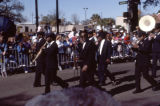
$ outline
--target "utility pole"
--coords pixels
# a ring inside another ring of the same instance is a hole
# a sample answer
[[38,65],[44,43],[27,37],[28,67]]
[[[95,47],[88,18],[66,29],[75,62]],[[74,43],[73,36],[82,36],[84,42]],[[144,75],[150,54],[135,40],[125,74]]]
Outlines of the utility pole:
[[59,21],[60,23],[59,16],[59,9],[58,4],[58,0],[56,0],[56,20],[57,30],[57,34],[59,34]]
[[87,18],[87,12],[88,8],[83,8],[85,12],[85,22]]
[[38,29],[39,24],[38,17],[39,19],[38,12],[38,0],[35,0],[35,7],[36,19],[36,32]]
[[135,27],[138,26],[138,4],[140,4],[140,0],[136,0],[132,1],[134,0],[129,0],[129,2],[128,6],[129,4],[128,11],[130,14],[130,19],[129,23],[130,27],[130,31],[133,31],[137,28]]

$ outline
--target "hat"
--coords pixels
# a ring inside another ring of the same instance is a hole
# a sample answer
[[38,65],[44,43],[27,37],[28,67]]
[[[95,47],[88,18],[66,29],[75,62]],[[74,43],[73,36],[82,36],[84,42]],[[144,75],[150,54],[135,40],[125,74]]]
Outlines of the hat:
[[146,33],[142,31],[138,32],[137,31],[138,37],[146,36]]
[[106,34],[105,32],[99,32],[99,38],[100,36],[103,40],[105,38]]
[[88,30],[88,34],[93,34],[93,30]]
[[47,35],[46,33],[46,38],[51,37],[53,39],[57,38],[55,37],[57,36],[53,33],[48,33]]
[[44,32],[38,32],[37,35],[41,35],[44,36]]
[[155,29],[160,29],[160,23],[157,23],[155,27]]

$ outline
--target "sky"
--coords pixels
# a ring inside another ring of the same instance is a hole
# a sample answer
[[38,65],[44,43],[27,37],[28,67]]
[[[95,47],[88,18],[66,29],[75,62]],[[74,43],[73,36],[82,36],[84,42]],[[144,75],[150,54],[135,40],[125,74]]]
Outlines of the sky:
[[[120,1],[124,1],[126,0],[59,0],[59,10],[62,16],[66,18],[67,20],[71,21],[71,17],[73,14],[77,14],[80,20],[84,20],[85,18],[85,10],[82,8],[88,8],[87,12],[86,10],[87,15],[87,19],[88,19],[95,13],[99,14],[102,18],[115,18],[118,16],[122,16],[123,12],[126,12],[127,10],[127,4],[121,5],[119,5],[119,3]],[[56,0],[38,0],[39,17],[46,15],[52,12],[55,12],[56,6]],[[24,9],[23,15],[27,18],[27,22],[35,22],[35,0],[20,0],[24,5],[25,7],[25,11]],[[151,6],[144,10],[142,6],[142,5],[138,7],[140,8],[144,15],[145,14],[156,13],[160,8],[156,7],[156,8]],[[145,0],[141,0],[143,1]]]

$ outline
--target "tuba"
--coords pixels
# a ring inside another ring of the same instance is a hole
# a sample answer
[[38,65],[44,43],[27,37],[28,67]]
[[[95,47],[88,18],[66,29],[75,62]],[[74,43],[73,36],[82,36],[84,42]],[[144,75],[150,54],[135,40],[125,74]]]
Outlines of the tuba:
[[149,15],[148,15],[141,17],[141,18],[139,22],[139,26],[142,31],[146,32],[146,33],[151,31],[155,28],[156,24],[156,22],[155,18]]

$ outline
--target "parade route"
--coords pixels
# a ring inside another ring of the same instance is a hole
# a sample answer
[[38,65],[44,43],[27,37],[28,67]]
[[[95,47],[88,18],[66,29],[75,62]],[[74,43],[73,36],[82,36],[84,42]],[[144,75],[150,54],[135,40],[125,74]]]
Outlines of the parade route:
[[[111,94],[115,100],[116,100],[130,106],[159,106],[160,102],[160,90],[158,91],[152,91],[152,89],[147,81],[142,78],[141,82],[141,86],[144,91],[142,93],[134,94],[132,93],[134,90],[134,63],[130,62],[132,63],[128,63],[114,64],[110,66],[109,65],[109,70],[114,74],[119,83],[118,85],[114,86],[111,84],[109,79],[107,78],[105,86],[101,87],[105,89],[105,91]],[[0,106],[24,106],[25,103],[30,99],[38,95],[41,95],[44,91],[44,87],[40,87],[36,88],[33,87],[34,75],[34,73],[29,73],[25,74],[23,73],[21,74],[16,74],[9,76],[7,77],[9,78],[4,78],[0,77],[0,85],[1,83],[0,90]],[[72,69],[67,69],[65,70],[57,72],[59,76],[69,83],[69,87],[74,87],[72,86],[78,85],[79,76],[78,76],[76,72],[76,75]],[[63,89],[59,86],[54,86],[56,85],[52,86],[52,91],[57,90],[61,90]],[[160,71],[158,71],[156,80],[160,80]],[[42,77],[42,86],[44,83],[44,77]]]

